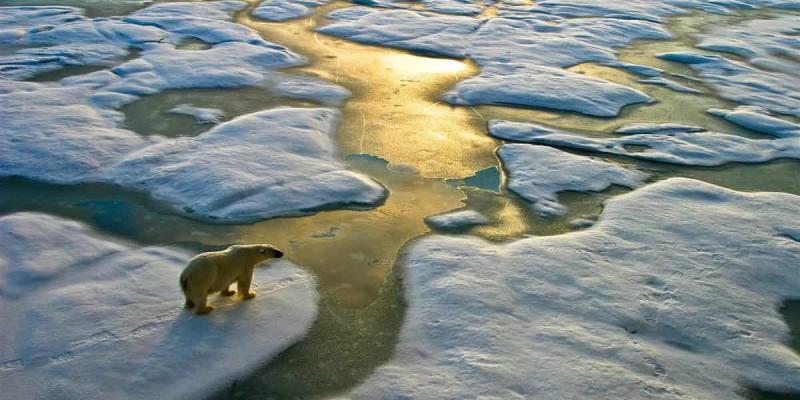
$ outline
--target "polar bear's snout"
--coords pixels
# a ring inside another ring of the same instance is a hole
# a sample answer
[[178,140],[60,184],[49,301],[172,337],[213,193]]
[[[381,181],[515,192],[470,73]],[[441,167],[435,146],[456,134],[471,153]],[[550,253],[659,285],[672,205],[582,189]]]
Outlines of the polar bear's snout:
[[283,257],[284,253],[281,251],[273,247],[269,246],[265,246],[265,247],[260,249],[258,253],[265,254],[266,256],[267,253],[271,254],[272,258],[279,258]]

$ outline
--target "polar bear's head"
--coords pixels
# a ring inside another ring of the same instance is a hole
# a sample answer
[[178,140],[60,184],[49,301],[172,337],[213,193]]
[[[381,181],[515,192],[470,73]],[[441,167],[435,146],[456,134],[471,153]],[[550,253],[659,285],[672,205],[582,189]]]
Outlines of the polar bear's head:
[[273,246],[268,244],[255,244],[251,245],[237,245],[232,247],[236,251],[244,251],[250,254],[254,258],[257,263],[270,259],[279,258],[283,257],[284,253]]
[[271,245],[267,244],[254,245],[257,252],[258,257],[264,260],[275,258],[279,258],[283,257],[284,253]]

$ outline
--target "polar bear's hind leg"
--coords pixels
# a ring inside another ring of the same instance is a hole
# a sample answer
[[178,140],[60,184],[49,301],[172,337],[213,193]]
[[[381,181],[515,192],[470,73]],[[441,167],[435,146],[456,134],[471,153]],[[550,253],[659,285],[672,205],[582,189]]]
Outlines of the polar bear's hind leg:
[[235,294],[236,292],[232,290],[231,291],[229,286],[227,287],[225,287],[220,293],[221,295],[226,296],[231,296]]

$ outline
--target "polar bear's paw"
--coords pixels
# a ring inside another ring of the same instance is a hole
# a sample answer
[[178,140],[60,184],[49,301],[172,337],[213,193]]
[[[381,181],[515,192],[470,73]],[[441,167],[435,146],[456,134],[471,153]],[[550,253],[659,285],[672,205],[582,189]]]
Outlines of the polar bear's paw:
[[204,307],[196,307],[194,311],[196,315],[204,315],[209,313],[215,308],[211,306],[206,306]]

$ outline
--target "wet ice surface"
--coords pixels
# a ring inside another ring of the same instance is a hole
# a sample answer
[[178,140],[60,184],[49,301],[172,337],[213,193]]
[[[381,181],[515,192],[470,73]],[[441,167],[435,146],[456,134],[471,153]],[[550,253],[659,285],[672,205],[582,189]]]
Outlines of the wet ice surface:
[[502,139],[578,149],[610,154],[623,155],[640,159],[692,166],[717,166],[735,162],[764,162],[782,158],[800,159],[800,141],[793,137],[777,139],[751,139],[723,133],[688,130],[663,133],[642,134],[605,138],[593,138],[549,128],[538,124],[518,123],[503,121],[491,121],[489,127],[491,134]]
[[269,360],[305,336],[317,314],[316,278],[285,260],[255,271],[254,288],[258,296],[249,302],[212,295],[209,303],[216,308],[208,317],[199,317],[182,308],[183,296],[176,288],[180,272],[192,253],[163,247],[142,247],[108,238],[79,223],[38,213],[18,213],[0,217],[0,264],[3,268],[0,277],[0,308],[3,312],[3,335],[0,339],[0,384],[5,395],[16,398],[109,399],[149,398],[192,399],[208,395],[214,390]]
[[508,188],[531,202],[537,211],[544,215],[563,215],[566,207],[558,202],[557,193],[565,191],[603,191],[614,185],[618,185],[633,188],[643,185],[648,175],[641,171],[593,158],[571,154],[554,148],[521,144],[505,144],[497,152],[504,166],[509,172]]
[[442,98],[450,103],[463,105],[486,104],[505,104],[540,107],[577,112],[597,116],[616,116],[625,105],[648,102],[652,99],[640,91],[610,82],[591,78],[560,69],[583,62],[614,62],[613,49],[636,39],[665,39],[671,36],[657,24],[646,21],[619,20],[611,18],[583,19],[566,19],[534,13],[528,14],[523,18],[496,18],[487,20],[431,14],[408,10],[379,11],[364,7],[354,7],[334,11],[328,15],[332,22],[318,30],[324,33],[339,36],[365,43],[377,44],[456,57],[469,56],[480,65],[481,71],[478,76],[464,80]]
[[259,18],[266,20],[279,22],[308,15],[314,13],[314,8],[326,4],[328,1],[320,0],[264,0],[258,7],[253,10],[253,15]]
[[[306,398],[351,393],[355,398],[537,397],[742,397],[744,388],[788,393],[798,387],[797,356],[785,347],[787,330],[774,308],[797,291],[797,199],[787,194],[745,195],[684,179],[643,186],[646,180],[688,175],[740,190],[800,191],[796,109],[797,1],[606,0],[508,1],[491,4],[454,0],[393,1],[388,0],[344,2],[267,0],[157,4],[113,19],[92,19],[69,7],[0,10],[0,128],[1,174],[66,185],[52,185],[15,178],[0,180],[12,198],[0,196],[2,212],[33,209],[77,219],[146,244],[170,241],[194,251],[237,242],[270,241],[285,249],[308,273],[280,263],[274,273],[315,274],[321,285],[320,315],[306,337],[267,366],[262,364],[290,343],[264,345],[247,366],[218,373],[204,385],[185,385],[169,372],[127,395],[150,398],[156,385],[176,391],[169,397],[214,393],[221,398]],[[54,244],[52,251],[72,257],[93,252],[81,246],[115,247],[151,262],[123,275],[118,264],[102,275],[94,264],[80,276],[125,289],[107,297],[120,304],[138,298],[124,277],[164,279],[190,255],[187,251],[86,238],[97,233],[78,233],[74,252]],[[55,263],[39,263],[28,271],[0,264],[8,278],[0,294],[16,301],[19,289],[57,287],[52,301],[81,295],[101,305],[105,298],[73,292]],[[51,366],[127,337],[110,328],[112,335],[66,345],[50,363],[39,355],[0,359],[0,381],[33,365],[38,376],[62,372]],[[671,17],[703,10],[686,19],[703,20],[710,13],[739,18],[710,26],[690,42],[667,29]],[[666,40],[661,60],[635,55],[652,40]],[[404,242],[429,230],[443,233],[411,243],[392,272],[396,253]],[[300,218],[262,220],[340,207],[373,208],[367,212],[337,210]],[[463,62],[412,55],[356,42],[469,60]],[[787,12],[777,18],[745,12],[767,6]],[[129,377],[153,378],[142,367],[111,389],[126,390]],[[234,306],[223,315],[260,326],[270,322],[245,320]],[[24,304],[40,310],[55,307],[48,299]],[[582,228],[585,232],[517,240],[526,235],[554,235]],[[403,330],[403,278],[409,309]],[[610,201],[604,213],[602,201],[630,190],[634,193]],[[66,323],[80,337],[95,334]],[[178,295],[173,286],[152,297]],[[454,235],[484,236],[493,243]],[[162,304],[164,314],[181,311]],[[0,0],[0,6],[28,1]]]
[[[368,206],[381,203],[386,192],[378,183],[349,170],[333,156],[336,152],[332,138],[338,119],[338,112],[332,109],[281,108],[240,117],[193,138],[144,137],[116,127],[116,113],[92,107],[86,96],[91,92],[84,86],[45,86],[33,83],[3,82],[4,93],[0,94],[2,125],[7,134],[0,137],[0,141],[9,151],[0,155],[1,174],[7,176],[21,176],[54,183],[112,183],[149,194],[173,205],[176,211],[221,222],[252,221],[271,217],[302,214],[315,209],[341,205]],[[20,107],[30,111],[24,114],[17,112]]]
[[740,106],[733,110],[719,109],[709,109],[708,113],[724,118],[733,123],[752,130],[758,132],[777,137],[800,137],[800,124],[793,123],[774,116],[762,108],[757,106]]
[[731,26],[718,26],[699,36],[698,48],[717,52],[721,55],[706,56],[694,53],[674,52],[661,55],[665,59],[688,64],[717,89],[722,97],[748,105],[759,106],[774,113],[800,117],[800,82],[797,78],[797,69],[800,64],[800,42],[797,37],[800,32],[800,15],[791,14],[771,19],[758,19]]
[[478,212],[473,210],[466,210],[462,211],[459,211],[427,217],[425,221],[428,225],[440,230],[448,231],[449,230],[458,230],[468,228],[475,225],[484,225],[490,222],[487,218]]
[[[395,357],[352,393],[351,398],[525,398],[556,393],[564,398],[737,398],[742,381],[777,391],[795,390],[800,384],[800,356],[784,345],[788,330],[774,306],[786,297],[795,295],[800,281],[797,266],[800,261],[799,226],[795,221],[800,198],[784,194],[747,195],[692,180],[674,179],[649,186],[609,202],[599,223],[587,231],[546,238],[530,238],[499,246],[476,238],[428,237],[409,246],[404,264],[406,293],[409,306]],[[742,226],[747,226],[747,240],[742,240]]]
[[[84,18],[73,7],[3,8],[3,37],[12,42],[52,46],[36,47],[50,53],[67,41],[68,58],[58,57],[42,62],[38,56],[20,52],[7,56],[21,62],[3,65],[14,79],[41,72],[41,68],[29,70],[26,65],[58,67],[73,61],[92,64],[107,46],[125,55],[129,45],[143,48],[140,57],[104,71],[66,78],[56,85],[6,81],[0,82],[1,125],[5,132],[0,141],[8,150],[0,158],[2,176],[20,176],[55,183],[112,183],[148,193],[158,199],[170,202],[177,211],[223,222],[251,222],[263,218],[302,214],[317,209],[345,205],[368,206],[380,203],[385,196],[384,188],[365,177],[351,172],[332,156],[337,152],[332,139],[339,114],[332,109],[285,109],[236,120],[196,138],[166,139],[157,136],[143,137],[120,127],[121,115],[114,109],[145,96],[171,89],[237,87],[261,84],[288,98],[319,98],[322,103],[336,104],[349,95],[347,90],[331,83],[273,73],[273,69],[305,63],[306,59],[281,46],[268,43],[247,27],[227,21],[245,3],[227,1],[199,3],[169,3],[152,6],[119,20]],[[180,50],[173,46],[186,37],[194,37],[214,45],[208,50]],[[218,189],[209,194],[208,185],[217,183]],[[258,128],[252,131],[253,119]]]

